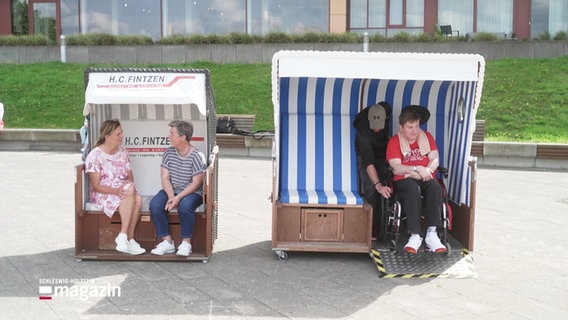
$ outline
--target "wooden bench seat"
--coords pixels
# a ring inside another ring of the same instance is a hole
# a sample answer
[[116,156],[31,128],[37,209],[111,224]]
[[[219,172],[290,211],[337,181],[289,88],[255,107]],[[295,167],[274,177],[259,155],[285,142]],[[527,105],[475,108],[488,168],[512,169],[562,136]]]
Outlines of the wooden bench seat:
[[[221,148],[245,148],[245,136],[236,134],[228,133],[216,133],[216,139],[217,145]],[[217,117],[218,119],[225,118],[229,118],[235,122],[236,129],[237,128],[245,131],[252,132],[255,118],[255,115],[245,114],[218,114]]]
[[568,160],[568,145],[564,144],[550,144],[542,143],[537,145],[537,151],[536,158],[539,159],[562,160]]

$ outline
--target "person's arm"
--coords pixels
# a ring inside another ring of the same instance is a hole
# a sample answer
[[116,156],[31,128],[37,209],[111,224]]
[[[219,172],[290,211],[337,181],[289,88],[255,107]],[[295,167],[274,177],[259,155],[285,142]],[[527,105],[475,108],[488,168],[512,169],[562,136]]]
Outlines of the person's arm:
[[160,169],[161,180],[162,188],[165,192],[167,195],[169,200],[175,196],[172,184],[171,185],[169,170],[166,168],[162,166]]
[[389,198],[391,194],[391,188],[382,184],[380,180],[379,176],[374,165],[370,163],[366,168],[367,175],[369,176],[370,180],[374,185],[374,187],[377,191],[380,194],[385,198]]
[[393,158],[389,160],[389,164],[391,167],[394,175],[403,176],[406,178],[420,179],[420,177],[416,171],[414,171],[414,166],[410,166],[402,164],[402,160],[399,158]]
[[[165,192],[168,193],[168,200],[164,209],[169,210],[175,208],[178,206],[180,200],[185,196],[198,190],[202,184],[204,177],[204,173],[202,172],[193,176],[192,181],[184,190],[178,194],[170,198],[168,191]],[[172,194],[173,194],[173,189],[171,190]],[[171,182],[170,185],[171,187]]]
[[177,195],[180,199],[184,197],[185,196],[197,191],[202,186],[205,174],[205,173],[201,172],[192,177],[192,182],[181,192]]
[[91,184],[91,186],[94,192],[106,194],[114,194],[120,197],[122,188],[121,187],[117,188],[106,186],[100,184],[101,178],[101,177],[100,173],[96,172],[89,172],[89,177]]

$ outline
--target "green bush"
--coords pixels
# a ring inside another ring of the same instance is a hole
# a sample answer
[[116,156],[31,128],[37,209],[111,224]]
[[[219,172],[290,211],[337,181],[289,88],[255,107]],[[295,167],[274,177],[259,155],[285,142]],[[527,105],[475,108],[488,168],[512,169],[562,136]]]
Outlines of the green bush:
[[154,44],[153,40],[148,36],[136,35],[138,36],[118,36],[115,41],[116,46],[117,45],[150,45]]
[[377,33],[375,34],[370,34],[369,37],[369,41],[372,42],[380,43],[381,42],[387,42],[388,40],[388,38],[381,34]]
[[408,42],[412,40],[412,38],[410,34],[406,32],[400,32],[396,34],[395,34],[393,38],[394,41],[401,42]]
[[493,33],[483,32],[479,32],[481,33],[477,33],[474,37],[473,40],[478,41],[492,41],[497,40],[497,36]]
[[5,36],[0,36],[0,46],[38,46],[53,45],[54,43],[47,36],[39,35],[30,36],[28,35],[21,35],[17,36],[13,35],[7,35]]
[[565,31],[561,31],[557,33],[556,34],[553,38],[553,40],[567,40],[567,33]]
[[124,35],[118,36],[110,34],[104,33],[95,33],[93,34],[88,34],[70,35],[66,37],[67,45],[74,46],[91,46],[102,45],[106,46],[111,45],[149,45],[154,44],[153,40],[150,37],[141,35]]
[[283,32],[271,32],[264,36],[264,41],[262,42],[269,43],[290,43],[291,37],[291,36]]
[[535,38],[538,40],[550,40],[551,38],[551,36],[549,32],[545,32],[541,34],[540,34]]

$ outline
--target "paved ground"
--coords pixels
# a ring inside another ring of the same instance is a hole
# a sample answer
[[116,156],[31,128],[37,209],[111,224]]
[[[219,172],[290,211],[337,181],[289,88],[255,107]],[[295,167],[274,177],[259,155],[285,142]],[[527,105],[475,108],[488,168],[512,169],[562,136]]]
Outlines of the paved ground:
[[[108,319],[126,318],[147,319],[175,318],[194,319],[463,319],[568,319],[568,172],[549,172],[479,169],[478,176],[475,263],[477,279],[381,279],[372,260],[365,254],[290,253],[288,261],[279,261],[271,250],[271,208],[268,198],[271,191],[271,163],[267,160],[224,158],[220,159],[220,229],[214,252],[208,263],[76,261],[74,257],[73,168],[80,160],[80,154],[36,152],[0,152],[0,242],[0,319],[64,319],[85,318]],[[84,282],[69,286],[69,297],[56,297],[51,300],[39,300],[39,289],[52,281]],[[117,288],[121,289],[119,297],[110,295]],[[82,296],[78,288],[90,288]]]

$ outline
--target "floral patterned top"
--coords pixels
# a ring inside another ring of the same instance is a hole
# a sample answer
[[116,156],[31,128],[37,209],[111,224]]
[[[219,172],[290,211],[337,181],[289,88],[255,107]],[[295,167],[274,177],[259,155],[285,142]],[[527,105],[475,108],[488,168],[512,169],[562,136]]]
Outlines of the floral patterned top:
[[[125,183],[128,176],[128,172],[131,170],[131,166],[128,151],[122,147],[114,154],[110,155],[105,153],[97,146],[88,155],[85,162],[86,173],[100,173],[100,184],[104,186],[109,186],[114,188],[118,188]],[[119,196],[114,194],[106,194],[95,192],[91,187],[90,192],[90,200],[98,210],[103,210],[107,216],[112,217],[113,213],[117,210],[120,204],[121,200]],[[129,182],[123,188],[128,188],[133,182]]]

